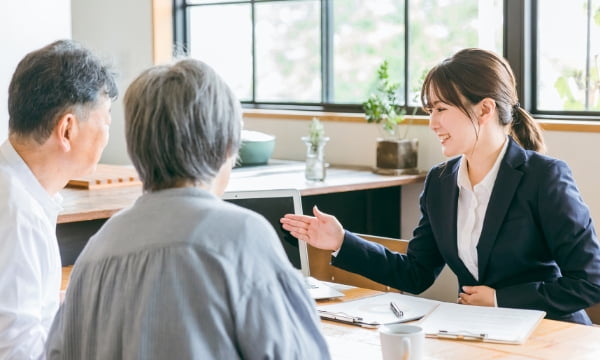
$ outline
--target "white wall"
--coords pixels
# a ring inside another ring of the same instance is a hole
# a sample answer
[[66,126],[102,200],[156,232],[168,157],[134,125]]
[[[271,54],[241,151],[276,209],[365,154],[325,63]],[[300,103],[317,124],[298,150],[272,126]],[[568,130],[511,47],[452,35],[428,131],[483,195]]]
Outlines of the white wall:
[[153,64],[152,23],[152,1],[146,0],[72,0],[72,35],[74,39],[93,49],[100,54],[111,59],[118,73],[119,99],[112,105],[112,121],[109,144],[102,155],[101,162],[115,164],[126,164],[130,162],[127,154],[125,142],[122,99],[126,88],[139,72]]
[[7,106],[8,96],[8,87],[14,71],[18,63],[24,55],[55,40],[71,37],[71,19],[70,0],[21,0],[17,1],[0,1],[0,42],[1,46],[0,67],[0,143],[4,141],[8,134],[8,110]]

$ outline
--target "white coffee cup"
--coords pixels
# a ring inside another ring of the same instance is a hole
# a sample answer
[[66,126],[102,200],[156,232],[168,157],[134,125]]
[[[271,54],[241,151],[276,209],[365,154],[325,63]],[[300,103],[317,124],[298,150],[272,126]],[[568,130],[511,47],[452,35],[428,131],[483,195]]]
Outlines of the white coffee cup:
[[380,340],[382,350],[383,360],[422,360],[424,357],[424,346],[425,338],[423,329],[419,326],[404,324],[388,324],[379,327]]

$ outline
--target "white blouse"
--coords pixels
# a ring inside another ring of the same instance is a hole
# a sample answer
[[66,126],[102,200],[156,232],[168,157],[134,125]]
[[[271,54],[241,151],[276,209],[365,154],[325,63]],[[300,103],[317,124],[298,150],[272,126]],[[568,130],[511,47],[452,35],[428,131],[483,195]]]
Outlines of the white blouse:
[[505,154],[509,142],[506,139],[503,147],[496,160],[493,166],[485,177],[479,184],[472,187],[468,174],[466,159],[462,157],[459,167],[457,183],[459,189],[459,193],[457,209],[457,235],[458,253],[459,257],[476,280],[479,280],[478,258],[477,247],[482,230],[485,215],[489,201],[499,169],[501,161]]

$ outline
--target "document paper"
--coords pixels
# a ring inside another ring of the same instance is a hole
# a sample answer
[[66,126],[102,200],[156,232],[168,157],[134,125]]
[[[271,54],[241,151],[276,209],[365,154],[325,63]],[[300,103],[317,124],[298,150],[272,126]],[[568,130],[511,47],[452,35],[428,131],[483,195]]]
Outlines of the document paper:
[[476,340],[491,342],[518,344],[524,343],[534,329],[545,315],[544,311],[506,308],[485,307],[450,303],[442,303],[420,323],[428,337],[434,337]]
[[[390,323],[398,323],[416,320],[421,318],[433,310],[440,302],[436,301],[392,292],[359,299],[332,304],[317,306],[317,309],[321,318],[331,320],[344,322],[367,327],[377,327],[380,325]],[[390,303],[394,302],[402,312],[402,316],[399,317],[391,310]]]

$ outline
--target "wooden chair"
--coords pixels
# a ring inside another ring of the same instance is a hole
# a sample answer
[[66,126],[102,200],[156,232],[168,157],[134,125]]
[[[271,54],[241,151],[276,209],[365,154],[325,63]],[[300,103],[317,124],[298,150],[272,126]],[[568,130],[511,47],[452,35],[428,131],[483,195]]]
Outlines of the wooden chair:
[[[398,291],[386,286],[368,279],[360,275],[343,270],[335,267],[330,264],[331,256],[331,251],[317,249],[309,245],[308,252],[311,276],[320,280],[355,286],[370,289],[381,291]],[[402,253],[406,253],[409,241],[400,239],[360,234],[358,235],[367,240],[382,244],[391,250]]]
[[586,311],[588,314],[593,324],[597,325],[595,326],[600,326],[600,304],[596,304],[586,309]]
[[72,272],[73,265],[68,265],[70,266],[66,266],[62,267],[62,276],[61,287],[61,291],[66,291],[70,278],[71,270]]

